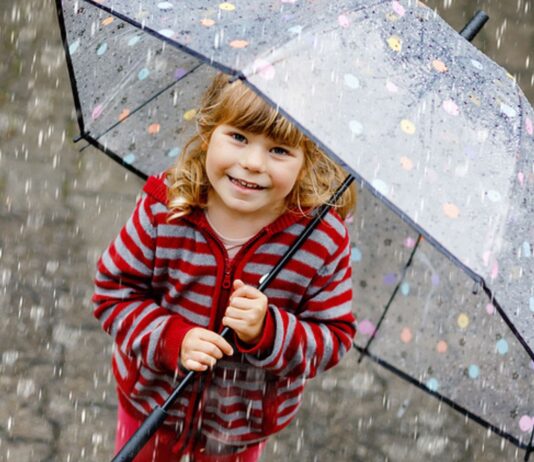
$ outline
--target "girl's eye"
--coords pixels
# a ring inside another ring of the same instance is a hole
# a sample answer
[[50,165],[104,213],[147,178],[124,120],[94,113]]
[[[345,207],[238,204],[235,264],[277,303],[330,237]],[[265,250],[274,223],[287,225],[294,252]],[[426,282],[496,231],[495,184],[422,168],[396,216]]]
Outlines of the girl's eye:
[[246,142],[246,137],[238,133],[232,133],[231,136],[234,140],[239,142],[241,143]]
[[271,151],[276,154],[279,155],[288,155],[289,153],[290,152],[286,149],[281,147],[273,147]]

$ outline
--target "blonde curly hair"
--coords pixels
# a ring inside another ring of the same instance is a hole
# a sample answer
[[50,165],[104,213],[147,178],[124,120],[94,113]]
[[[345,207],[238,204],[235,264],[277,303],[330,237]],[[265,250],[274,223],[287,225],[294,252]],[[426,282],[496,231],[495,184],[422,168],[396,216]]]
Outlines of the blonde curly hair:
[[[169,185],[167,204],[170,210],[170,219],[186,215],[195,207],[206,208],[209,186],[205,165],[207,146],[216,127],[224,123],[254,134],[263,134],[284,145],[302,148],[305,155],[303,167],[293,189],[286,198],[286,209],[308,216],[313,209],[327,202],[336,188],[347,176],[346,171],[330,158],[290,122],[243,83],[238,80],[231,82],[226,74],[218,73],[204,94],[196,116],[197,132],[187,143],[177,161],[166,173]],[[356,190],[353,184],[333,206],[343,219],[356,205]]]

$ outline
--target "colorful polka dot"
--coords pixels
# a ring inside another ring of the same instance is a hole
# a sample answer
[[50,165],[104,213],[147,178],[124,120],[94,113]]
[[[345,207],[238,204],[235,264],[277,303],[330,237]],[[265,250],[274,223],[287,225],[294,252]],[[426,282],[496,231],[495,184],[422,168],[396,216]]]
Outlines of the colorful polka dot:
[[234,4],[228,2],[224,2],[219,4],[219,9],[223,10],[224,11],[234,11],[236,8]]
[[107,26],[113,23],[114,19],[114,18],[110,16],[102,20],[102,23],[101,21],[102,26]]
[[526,241],[524,241],[521,246],[521,256],[525,258],[531,258],[532,256],[532,251],[530,243]]
[[152,123],[154,124],[150,124],[147,130],[149,134],[154,135],[155,135],[159,133],[161,128],[160,124],[156,123]]
[[140,36],[138,35],[134,35],[128,40],[127,45],[129,46],[133,46],[139,42],[140,40]]
[[349,128],[353,135],[361,135],[363,132],[363,126],[359,121],[355,120],[351,120],[350,122],[349,120]]
[[432,286],[436,287],[440,285],[440,278],[439,274],[435,273],[433,273],[431,277],[431,280]]
[[177,68],[174,76],[176,80],[179,80],[187,74],[187,70],[183,68]]
[[410,291],[410,284],[407,282],[405,281],[401,284],[400,289],[401,293],[405,296],[409,295]]
[[239,49],[246,48],[249,44],[249,42],[245,40],[237,39],[230,42],[230,46],[233,48]]
[[133,164],[131,163],[135,162],[136,158],[135,154],[131,153],[129,153],[123,158],[123,162],[129,164]]
[[527,415],[523,415],[519,420],[519,427],[522,432],[531,432],[534,428],[534,417],[533,417]]
[[358,323],[358,331],[363,335],[371,336],[375,334],[376,330],[376,325],[375,327],[374,323],[369,320],[362,320],[362,321]]
[[457,323],[460,328],[463,329],[467,328],[469,324],[470,321],[468,316],[465,313],[461,313],[458,317],[457,319]]
[[352,89],[357,89],[360,87],[360,83],[359,79],[355,76],[351,74],[345,74],[344,77],[344,82],[346,86]]
[[123,109],[119,115],[118,119],[119,121],[123,121],[125,119],[129,116],[130,112],[128,109]]
[[354,262],[360,262],[362,259],[362,253],[360,249],[358,247],[354,246],[353,246],[351,250],[351,260]]
[[214,19],[204,18],[200,20],[201,25],[202,25],[205,27],[212,27],[215,23]]
[[172,38],[175,34],[175,32],[171,29],[162,29],[158,31],[158,35],[159,34],[164,37],[168,38]]
[[150,71],[146,68],[142,68],[138,73],[137,76],[140,81],[144,80],[150,75]]
[[393,0],[392,3],[392,7],[393,11],[401,17],[405,15],[405,10],[403,6],[396,0]]
[[534,125],[533,121],[529,118],[527,117],[525,120],[525,128],[527,132],[529,135],[533,135],[534,133]]
[[485,306],[486,313],[489,315],[493,315],[495,312],[495,306],[493,304],[489,303]]
[[271,63],[265,60],[261,59],[254,60],[253,68],[254,72],[258,73],[259,76],[265,80],[272,80],[275,76],[276,73],[274,68]]
[[173,9],[173,4],[169,2],[159,2],[157,5],[158,8],[162,10],[168,10]]
[[529,299],[529,310],[532,312],[534,312],[534,296],[531,296]]
[[471,63],[473,67],[479,70],[481,70],[483,69],[483,65],[478,61],[473,59],[471,59]]
[[95,120],[99,118],[103,112],[103,106],[99,104],[100,105],[95,106],[92,112],[91,116],[93,120]]
[[436,347],[436,351],[441,354],[446,353],[448,349],[448,345],[446,341],[442,340],[441,340],[437,343]]
[[496,342],[496,350],[500,355],[504,355],[508,353],[509,349],[509,347],[508,343],[505,339],[501,339]]
[[447,71],[448,69],[444,62],[438,59],[436,59],[432,61],[432,67],[438,72],[443,73]]
[[299,25],[295,25],[288,29],[288,32],[293,35],[299,35],[301,34],[303,30],[303,26]]
[[497,191],[495,190],[491,190],[487,192],[487,195],[488,199],[492,202],[500,202],[502,198],[501,194]]
[[450,99],[448,99],[443,102],[442,106],[446,113],[453,116],[458,116],[460,111],[458,107],[455,102]]
[[379,179],[374,179],[371,184],[380,194],[386,196],[389,194],[389,186],[383,180]]
[[480,374],[480,370],[478,366],[474,364],[471,364],[468,368],[468,374],[471,379],[475,379],[479,377]]
[[388,286],[390,286],[396,284],[397,280],[397,274],[395,273],[388,273],[384,276],[383,280],[384,284]]
[[76,40],[69,45],[69,54],[71,55],[75,53],[79,48],[80,44],[80,40]]
[[397,93],[399,90],[398,86],[396,84],[389,80],[387,80],[386,83],[386,88],[389,92],[393,93]]
[[108,48],[107,42],[106,44],[105,42],[101,44],[98,47],[96,52],[98,56],[101,56],[105,54]]
[[408,171],[412,170],[414,165],[412,160],[409,158],[405,156],[402,156],[400,159],[400,163],[402,168],[407,171]]
[[407,119],[402,119],[400,125],[402,131],[407,134],[412,135],[415,133],[416,129],[415,124],[411,121]]
[[387,39],[387,42],[390,48],[396,52],[400,52],[402,49],[402,41],[400,37],[396,36],[392,36]]
[[503,103],[501,103],[500,108],[501,112],[505,114],[507,116],[511,118],[515,117],[517,115],[517,111],[513,108],[510,106]]
[[406,343],[410,343],[413,339],[413,335],[411,329],[408,327],[404,327],[401,332],[400,337],[402,342],[408,344]]
[[349,18],[345,15],[343,14],[338,16],[338,24],[343,28],[347,28],[349,27],[351,23]]
[[171,149],[166,153],[167,158],[168,157],[169,157],[173,158],[178,156],[180,152],[180,148],[176,147],[175,147]]
[[196,115],[197,111],[196,109],[190,109],[184,113],[183,117],[186,121],[190,121],[194,119]]
[[443,211],[446,216],[450,218],[454,219],[458,218],[460,212],[458,207],[455,204],[451,203],[446,203],[444,204],[443,205]]
[[437,392],[435,391],[437,391],[439,387],[439,383],[437,379],[433,378],[430,378],[426,383],[426,387],[431,391]]

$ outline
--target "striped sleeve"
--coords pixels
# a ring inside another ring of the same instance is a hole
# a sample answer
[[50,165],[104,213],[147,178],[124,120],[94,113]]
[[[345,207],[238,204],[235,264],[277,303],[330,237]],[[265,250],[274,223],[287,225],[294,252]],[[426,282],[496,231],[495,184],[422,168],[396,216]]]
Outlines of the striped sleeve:
[[[169,311],[159,305],[152,297],[151,283],[154,264],[156,237],[155,219],[150,205],[155,202],[149,195],[143,194],[137,203],[133,213],[115,239],[105,251],[97,264],[97,272],[95,280],[95,290],[92,300],[94,304],[94,314],[106,332],[111,335],[122,353],[136,358],[154,370],[168,369],[175,370],[181,341],[190,327],[177,325],[171,317]],[[166,351],[160,351],[164,345]],[[172,338],[172,343],[167,339]]]
[[247,359],[251,364],[268,370],[279,377],[313,377],[317,374],[334,366],[350,348],[355,334],[355,320],[351,309],[352,291],[349,235],[345,228],[345,233],[339,246],[328,262],[317,272],[308,290],[307,298],[298,314],[295,314],[270,304],[266,329],[274,329],[270,335],[264,333],[263,338],[268,339],[270,344],[266,350],[262,340],[254,349],[247,352]]

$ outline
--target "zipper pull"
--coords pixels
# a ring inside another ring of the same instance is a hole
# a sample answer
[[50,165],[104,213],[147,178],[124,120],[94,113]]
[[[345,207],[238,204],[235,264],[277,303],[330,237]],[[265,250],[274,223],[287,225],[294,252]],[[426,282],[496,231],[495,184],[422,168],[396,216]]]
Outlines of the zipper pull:
[[222,285],[223,289],[229,289],[231,286],[232,281],[231,280],[231,272],[229,268],[229,264],[228,260],[225,260],[225,270],[224,277]]

